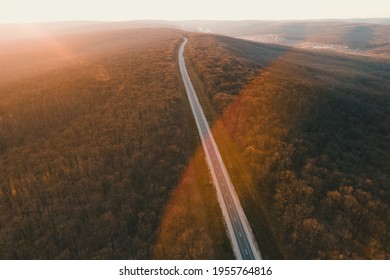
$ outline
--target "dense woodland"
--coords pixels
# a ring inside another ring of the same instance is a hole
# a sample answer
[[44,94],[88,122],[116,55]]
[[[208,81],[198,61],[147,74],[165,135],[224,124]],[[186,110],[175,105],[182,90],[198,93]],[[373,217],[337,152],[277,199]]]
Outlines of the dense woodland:
[[[305,52],[277,46],[257,44],[225,37],[209,35],[197,35],[191,37],[188,48],[188,60],[205,86],[203,90],[207,98],[202,101],[213,105],[207,116],[215,123],[222,123],[226,132],[238,147],[238,152],[245,160],[254,182],[252,186],[236,185],[250,223],[255,224],[261,215],[265,215],[271,234],[275,239],[284,258],[293,259],[390,259],[390,71],[390,62],[371,60],[354,56],[331,55],[318,52]],[[270,245],[262,243],[260,247],[266,254]],[[254,202],[260,211],[255,212]],[[246,192],[251,196],[240,195]]]
[[[32,28],[24,31],[35,33],[27,40],[0,43],[0,120],[0,259],[137,259],[160,258],[232,258],[219,210],[205,167],[205,163],[177,65],[177,52],[182,36],[180,32],[168,29],[95,29],[54,36]],[[363,58],[299,51],[284,47],[258,44],[212,35],[190,34],[186,50],[187,63],[208,119],[224,128],[214,132],[217,142],[225,136],[232,141],[234,149],[220,147],[222,154],[242,160],[250,183],[234,185],[265,257],[295,259],[389,259],[390,249],[390,174],[390,63]],[[229,172],[236,167],[227,160]]]
[[[181,35],[174,30],[142,29],[96,32],[56,37],[42,37],[26,42],[21,42],[4,50],[1,60],[7,67],[3,72],[0,91],[0,259],[143,259],[151,257],[161,217],[170,192],[176,185],[194,148],[193,137],[187,118],[183,118],[188,105],[181,87],[176,61]],[[21,76],[7,75],[7,71]]]

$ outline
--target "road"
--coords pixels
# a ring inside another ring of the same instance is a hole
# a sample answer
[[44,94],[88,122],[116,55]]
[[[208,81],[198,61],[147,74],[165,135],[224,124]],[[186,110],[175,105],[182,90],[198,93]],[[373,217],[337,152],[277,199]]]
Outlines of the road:
[[179,50],[179,64],[180,70],[191,107],[201,139],[210,171],[217,194],[217,196],[222,212],[227,228],[228,234],[232,244],[233,250],[237,259],[246,259],[250,260],[257,259],[262,259],[261,254],[258,248],[251,229],[243,211],[231,180],[223,161],[201,106],[186,69],[184,57],[184,49],[188,39],[184,37],[184,41]]

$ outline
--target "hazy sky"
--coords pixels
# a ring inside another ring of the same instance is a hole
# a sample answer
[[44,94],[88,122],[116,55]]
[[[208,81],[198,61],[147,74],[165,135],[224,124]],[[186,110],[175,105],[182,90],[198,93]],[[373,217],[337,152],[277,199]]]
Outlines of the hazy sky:
[[271,0],[239,0],[235,1],[225,0],[97,0],[0,0],[0,22],[6,23],[13,22],[53,21],[70,20],[105,20],[110,21],[140,19],[160,19],[167,20],[200,19],[234,20],[249,19],[312,19],[335,18],[347,18],[390,17],[390,0]]

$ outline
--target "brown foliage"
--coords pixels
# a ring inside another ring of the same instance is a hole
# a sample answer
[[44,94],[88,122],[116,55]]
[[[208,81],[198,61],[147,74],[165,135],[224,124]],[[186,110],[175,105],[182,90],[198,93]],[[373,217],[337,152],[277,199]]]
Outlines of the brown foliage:
[[[37,52],[15,49],[15,54],[31,57],[32,65],[42,65],[34,72],[23,72],[24,78],[3,81],[0,86],[0,258],[7,259],[143,259],[151,257],[161,214],[171,190],[177,183],[192,152],[193,146],[187,118],[182,118],[186,100],[178,86],[179,77],[175,59],[181,36],[177,32],[169,30],[134,29],[51,38],[42,48],[53,51],[50,42],[54,40],[69,52],[69,56],[53,61],[51,55],[45,56],[45,51]],[[46,71],[45,65],[50,65],[50,71]]]
[[[230,138],[234,140],[246,161],[255,182],[254,186],[235,186],[242,190],[238,193],[251,192],[252,198],[242,196],[249,220],[256,221],[259,213],[246,206],[256,200],[263,212],[285,258],[294,259],[353,259],[390,258],[389,244],[390,220],[389,196],[390,152],[390,104],[389,93],[390,66],[387,62],[375,61],[367,58],[351,57],[299,51],[281,47],[269,46],[222,37],[199,35],[192,38],[189,60],[193,62],[198,73],[205,81],[205,90],[215,109],[220,111],[218,121],[223,123]],[[228,106],[225,98],[220,98],[221,92],[235,96]],[[268,245],[263,243],[263,250],[267,253]],[[234,90],[226,91],[230,82]],[[260,245],[263,240],[257,235]]]

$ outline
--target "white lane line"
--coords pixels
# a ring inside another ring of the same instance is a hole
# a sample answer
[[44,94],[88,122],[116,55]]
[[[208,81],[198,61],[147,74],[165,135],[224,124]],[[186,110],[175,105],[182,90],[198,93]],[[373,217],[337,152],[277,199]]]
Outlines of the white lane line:
[[242,235],[240,231],[239,234],[240,238],[242,238]]
[[[226,181],[224,183],[225,176],[230,176],[221,171],[220,166],[225,167],[223,162],[219,157],[218,147],[215,147],[216,143],[212,142],[213,137],[207,121],[204,116],[203,111],[191,82],[185,66],[184,53],[184,48],[188,39],[186,38],[180,48],[179,57],[180,71],[186,87],[187,96],[191,104],[191,108],[196,120],[199,129],[199,133],[202,138],[203,145],[206,155],[207,161],[211,166],[209,167],[217,182],[216,187],[225,188],[232,188],[233,186],[230,182]],[[226,189],[225,193],[226,199],[220,200],[224,202],[221,206],[225,220],[227,221],[231,219],[230,213],[232,210],[232,202],[229,202],[231,194],[229,189],[229,196]],[[245,249],[244,258],[249,258],[249,251],[238,244],[232,244],[234,249],[239,257],[242,253],[242,249]],[[246,232],[239,232],[241,240],[246,238]],[[228,229],[228,230],[233,240],[234,237],[234,229]],[[245,220],[246,220],[245,214],[241,211],[238,212],[243,215]],[[234,220],[239,220],[241,216],[237,216]],[[229,208],[226,210],[226,204],[229,204]],[[223,193],[221,188],[219,194]],[[234,194],[232,198],[236,198]],[[222,176],[222,179],[218,178]]]

